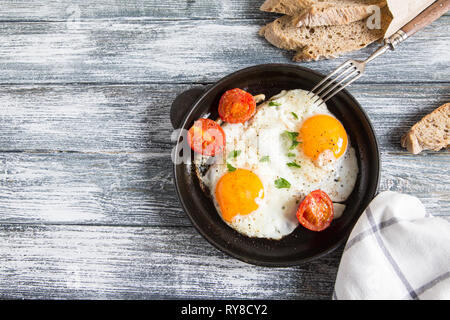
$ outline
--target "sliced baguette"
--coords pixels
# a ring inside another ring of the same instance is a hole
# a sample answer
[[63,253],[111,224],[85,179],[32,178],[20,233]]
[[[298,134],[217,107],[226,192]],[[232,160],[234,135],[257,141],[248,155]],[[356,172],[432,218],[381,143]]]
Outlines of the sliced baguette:
[[261,11],[280,13],[292,16],[297,16],[296,22],[298,26],[305,25],[309,26],[330,25],[347,24],[351,22],[366,18],[374,10],[370,7],[377,4],[380,8],[386,5],[385,0],[266,0],[260,8]]
[[382,21],[382,29],[369,29],[365,21],[357,21],[347,25],[327,26],[311,27],[305,26],[298,28],[292,25],[292,21],[293,17],[287,16],[283,16],[263,27],[260,31],[260,35],[265,37],[268,42],[281,49],[298,51],[292,60],[297,61],[309,61],[336,57],[343,53],[360,49],[379,39],[383,34],[383,26],[387,23]]
[[417,154],[424,150],[432,150],[437,151],[450,145],[450,103],[446,103],[421,119],[421,120],[411,127],[411,128],[401,139],[401,145],[413,154]]
[[303,10],[294,16],[292,23],[297,27],[306,26],[314,27],[319,26],[344,25],[364,19],[375,13],[378,8],[384,7],[387,4],[383,1],[374,0],[372,4],[362,4],[358,3],[352,4],[342,4],[336,5],[326,4],[314,5],[311,7]]
[[260,8],[261,11],[279,13],[289,15],[294,15],[300,13],[304,10],[320,2],[316,0],[266,0]]

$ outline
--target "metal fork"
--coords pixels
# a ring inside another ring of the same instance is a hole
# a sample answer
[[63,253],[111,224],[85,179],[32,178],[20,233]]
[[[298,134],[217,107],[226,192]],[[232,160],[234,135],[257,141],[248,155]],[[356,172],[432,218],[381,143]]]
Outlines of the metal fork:
[[314,99],[313,103],[316,103],[320,100],[322,100],[321,104],[326,102],[339,92],[361,77],[365,70],[367,64],[390,49],[391,50],[395,50],[396,46],[408,38],[408,37],[404,31],[400,30],[390,37],[384,40],[384,45],[378,49],[369,57],[365,61],[353,60],[349,60],[344,63],[315,86],[308,94],[312,94]]
[[398,31],[388,38],[384,40],[384,45],[374,52],[370,57],[363,61],[354,60],[350,60],[344,63],[307,93],[311,93],[315,103],[322,99],[321,104],[327,101],[343,89],[361,77],[363,74],[367,63],[389,50],[395,50],[396,46],[408,38],[446,13],[450,8],[450,0],[437,0],[430,6],[423,11]]

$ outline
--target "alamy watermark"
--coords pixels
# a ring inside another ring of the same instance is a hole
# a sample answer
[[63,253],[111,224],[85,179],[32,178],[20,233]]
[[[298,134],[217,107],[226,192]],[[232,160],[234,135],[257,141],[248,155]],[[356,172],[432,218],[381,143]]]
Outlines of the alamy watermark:
[[377,5],[372,5],[368,7],[368,12],[369,10],[370,14],[366,21],[366,26],[367,24],[368,29],[372,30],[375,29],[381,29],[381,8]]

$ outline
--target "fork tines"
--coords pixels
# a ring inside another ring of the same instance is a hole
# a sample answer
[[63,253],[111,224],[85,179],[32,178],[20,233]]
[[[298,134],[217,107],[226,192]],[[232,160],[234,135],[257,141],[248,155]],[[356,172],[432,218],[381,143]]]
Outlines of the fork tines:
[[[316,99],[315,98],[314,103],[318,102],[321,99],[325,102],[331,98],[336,94],[356,80],[362,76],[362,70],[356,61],[350,60],[343,64],[325,78],[314,87],[310,92],[315,95]],[[337,76],[333,79],[331,78]]]

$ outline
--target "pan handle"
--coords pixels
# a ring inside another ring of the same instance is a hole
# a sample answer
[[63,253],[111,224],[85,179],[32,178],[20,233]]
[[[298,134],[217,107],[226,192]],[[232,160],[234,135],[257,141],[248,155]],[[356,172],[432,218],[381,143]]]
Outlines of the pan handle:
[[171,106],[170,113],[170,117],[171,123],[174,129],[178,129],[181,125],[183,120],[189,109],[198,99],[205,91],[208,87],[197,87],[185,91],[178,95],[173,102]]

